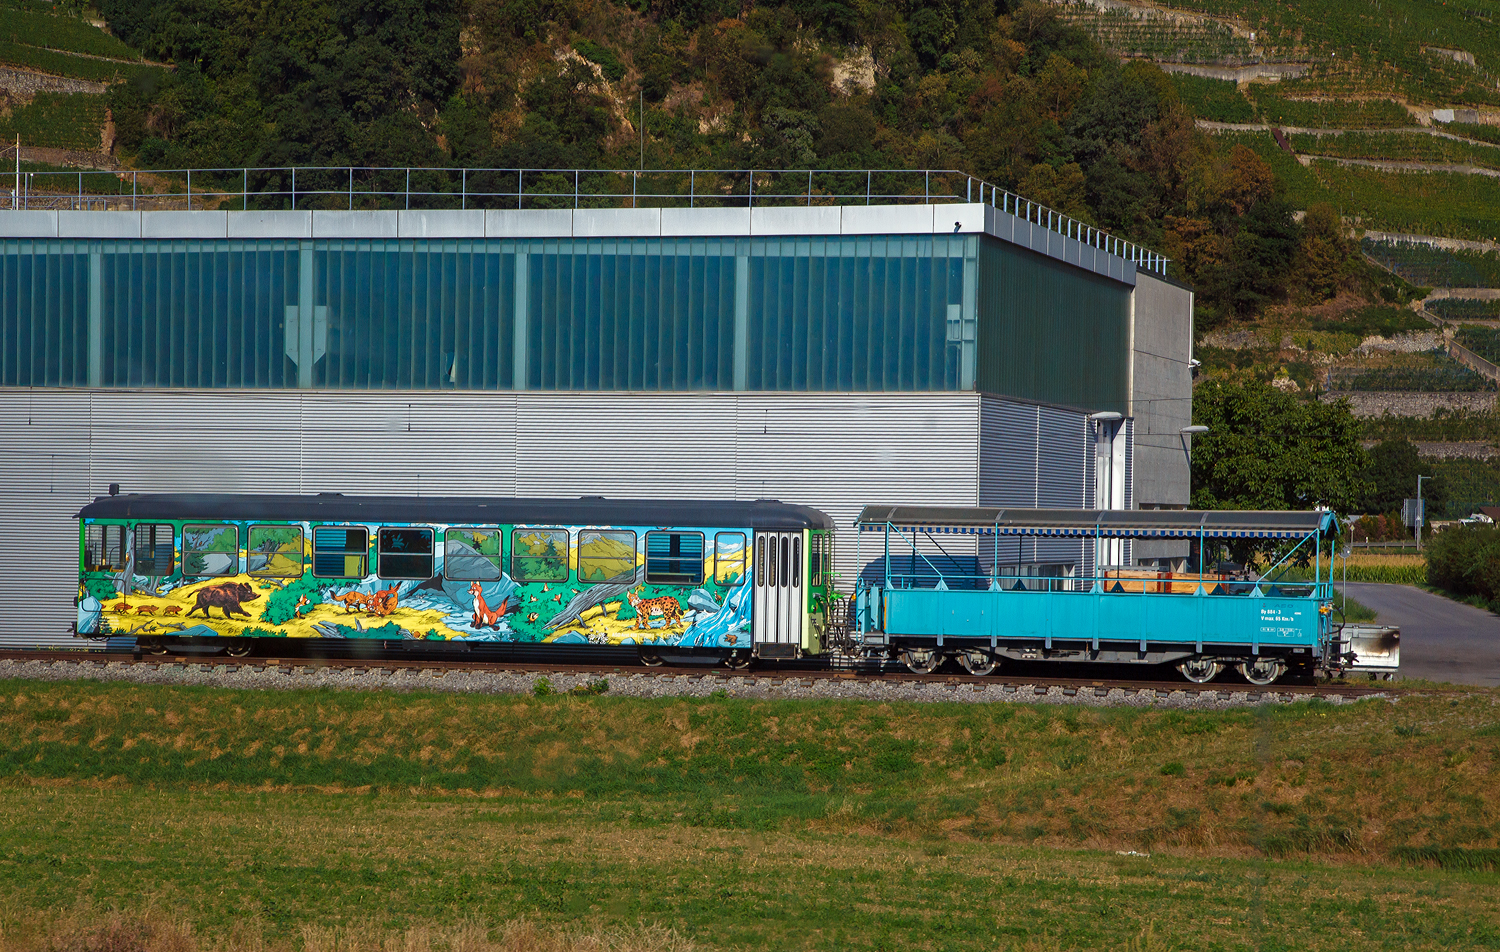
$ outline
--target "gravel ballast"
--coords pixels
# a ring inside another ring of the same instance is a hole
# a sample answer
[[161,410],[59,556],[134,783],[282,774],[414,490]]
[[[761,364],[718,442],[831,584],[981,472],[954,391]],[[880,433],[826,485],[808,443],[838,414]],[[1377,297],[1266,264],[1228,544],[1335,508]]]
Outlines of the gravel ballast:
[[[552,693],[605,693],[610,696],[653,698],[726,696],[757,699],[894,701],[921,703],[1037,703],[1219,710],[1304,701],[1317,697],[1336,705],[1357,700],[1341,695],[1232,690],[1188,691],[1169,685],[1137,689],[1022,684],[999,681],[988,683],[890,680],[877,678],[761,677],[718,669],[698,673],[623,671],[604,676],[567,671],[540,672],[481,669],[428,668],[291,664],[270,665],[188,660],[141,663],[95,661],[0,660],[0,678],[45,681],[89,680],[158,685],[190,685],[251,690],[320,689],[378,691],[432,691],[502,695],[534,695],[543,681]],[[605,691],[598,691],[599,680],[608,682]]]

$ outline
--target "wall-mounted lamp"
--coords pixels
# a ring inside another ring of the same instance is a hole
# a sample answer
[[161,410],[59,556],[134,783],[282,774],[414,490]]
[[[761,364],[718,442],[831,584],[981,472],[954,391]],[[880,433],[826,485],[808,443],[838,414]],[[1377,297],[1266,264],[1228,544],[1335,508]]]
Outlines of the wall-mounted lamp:
[[1190,436],[1199,435],[1210,432],[1210,427],[1203,425],[1191,425],[1180,428],[1180,438],[1186,459],[1189,466],[1191,466]]
[[1121,413],[1113,411],[1101,411],[1090,415],[1089,419],[1096,422],[1110,422],[1122,420],[1123,416]]

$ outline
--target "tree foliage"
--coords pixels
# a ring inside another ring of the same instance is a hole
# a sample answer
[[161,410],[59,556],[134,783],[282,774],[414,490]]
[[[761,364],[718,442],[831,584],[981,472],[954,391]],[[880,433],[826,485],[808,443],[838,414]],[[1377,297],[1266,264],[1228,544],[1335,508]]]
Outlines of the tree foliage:
[[1193,507],[1207,509],[1307,510],[1321,504],[1344,514],[1361,508],[1372,487],[1366,475],[1368,457],[1360,443],[1360,429],[1345,400],[1335,403],[1305,402],[1259,381],[1212,380],[1195,390],[1193,422],[1210,427],[1208,433],[1193,437],[1192,458]]
[[[1374,514],[1400,513],[1404,499],[1416,497],[1418,475],[1431,476],[1431,469],[1424,470],[1415,445],[1403,438],[1383,441],[1372,448],[1369,454],[1370,462],[1366,474],[1372,488],[1364,506],[1365,511]],[[1446,502],[1448,492],[1440,478],[1429,478],[1423,481],[1422,496],[1427,502],[1429,511],[1440,511]]]
[[651,168],[957,168],[1174,257],[1177,274],[1198,286],[1202,327],[1221,315],[1248,314],[1285,295],[1295,270],[1315,295],[1332,294],[1342,267],[1336,217],[1310,219],[1307,244],[1269,166],[1243,146],[1224,152],[1199,130],[1165,74],[1145,62],[1120,63],[1039,0],[785,0],[760,5],[751,0],[272,0],[101,0],[101,10],[117,36],[177,69],[117,86],[110,92],[120,148],[140,165],[159,168],[311,165],[575,168],[636,166],[645,118],[645,163]]
[[1434,535],[1427,547],[1427,575],[1429,583],[1459,597],[1478,597],[1490,605],[1491,611],[1500,608],[1500,526],[1466,526],[1451,528]]

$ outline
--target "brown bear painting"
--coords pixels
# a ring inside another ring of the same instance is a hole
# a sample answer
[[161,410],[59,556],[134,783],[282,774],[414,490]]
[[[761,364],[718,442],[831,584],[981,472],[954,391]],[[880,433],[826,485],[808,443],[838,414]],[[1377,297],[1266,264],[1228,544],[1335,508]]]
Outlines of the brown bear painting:
[[249,584],[240,582],[228,582],[202,588],[196,593],[197,602],[186,614],[190,617],[194,611],[202,610],[205,618],[210,617],[208,608],[219,607],[227,619],[235,612],[250,618],[252,616],[240,606],[242,602],[261,597],[254,593]]

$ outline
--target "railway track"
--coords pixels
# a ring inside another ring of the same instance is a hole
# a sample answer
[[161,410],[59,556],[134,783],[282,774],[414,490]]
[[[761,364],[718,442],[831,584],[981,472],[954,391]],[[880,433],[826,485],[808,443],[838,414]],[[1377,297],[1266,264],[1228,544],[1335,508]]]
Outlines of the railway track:
[[940,672],[921,676],[892,666],[855,669],[819,663],[785,663],[745,670],[699,665],[653,666],[588,661],[491,659],[457,660],[451,658],[322,656],[233,658],[218,654],[137,655],[125,652],[62,650],[0,650],[0,662],[41,663],[66,676],[71,665],[82,676],[105,670],[174,670],[186,673],[282,673],[294,678],[331,670],[348,674],[403,673],[439,677],[456,672],[575,678],[585,681],[636,676],[678,682],[682,679],[712,685],[756,685],[774,690],[791,682],[942,686],[956,691],[967,685],[973,691],[994,689],[1005,695],[1106,697],[1117,691],[1130,695],[1252,701],[1291,701],[1304,697],[1355,699],[1390,693],[1390,685],[1301,682],[1289,678],[1270,686],[1258,686],[1227,678],[1204,685],[1187,682],[1166,671],[1159,678],[1119,678],[1090,674],[1066,678],[1036,674],[1037,665],[1013,665],[987,676]]

